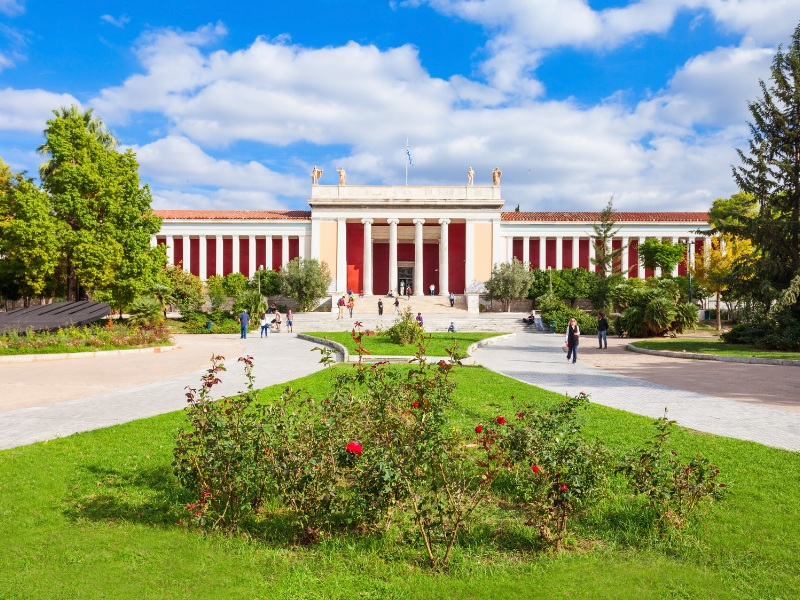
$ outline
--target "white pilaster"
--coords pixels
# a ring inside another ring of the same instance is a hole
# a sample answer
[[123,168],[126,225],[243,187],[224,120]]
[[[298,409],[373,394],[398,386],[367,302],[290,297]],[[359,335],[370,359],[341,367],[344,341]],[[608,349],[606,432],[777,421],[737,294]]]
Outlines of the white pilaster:
[[629,241],[629,237],[622,237],[621,269],[623,278],[628,280],[629,264],[629,246],[628,248]]
[[[672,274],[673,278],[678,276],[678,262],[673,269]],[[672,237],[672,244],[676,246],[679,242],[679,241],[677,237]]]
[[514,257],[513,252],[513,248],[514,238],[511,236],[506,236],[506,243],[507,246],[506,251],[506,260],[508,263],[512,263]]
[[573,236],[572,241],[572,268],[579,268],[580,264],[580,257],[579,253],[580,245],[580,238],[576,236]]
[[589,241],[589,271],[593,273],[596,269],[596,265],[594,265],[592,261],[596,259],[596,239],[590,236]]
[[523,236],[523,253],[522,262],[525,264],[526,268],[530,269],[530,236]]
[[439,295],[449,295],[450,291],[449,286],[449,227],[450,219],[439,219],[440,229],[439,258]]
[[539,269],[545,271],[547,267],[546,262],[546,236],[539,236]]
[[364,227],[363,254],[363,290],[365,295],[371,296],[373,293],[373,256],[372,233],[371,227],[374,219],[366,218],[361,220]]
[[265,241],[266,248],[265,251],[265,268],[271,270],[273,269],[273,241],[272,236],[266,236]]
[[468,219],[465,224],[465,289],[465,293],[470,288],[471,284],[475,281],[474,272],[474,222]]
[[190,235],[182,235],[183,243],[183,270],[187,272],[191,272],[191,254]]
[[695,257],[696,241],[696,237],[688,237],[687,260],[687,266],[689,270],[693,270],[695,265]]
[[223,248],[223,239],[222,235],[215,235],[215,248],[216,270],[216,275],[223,275],[223,255],[224,257]]
[[237,235],[232,235],[232,273],[241,273],[240,258],[240,237]]
[[[285,267],[289,261],[289,235],[282,235],[282,247],[281,268]],[[345,259],[346,262],[346,256]]]
[[415,259],[413,285],[415,297],[424,295],[423,286],[423,231],[424,219],[412,219],[415,226]]
[[300,259],[306,259],[306,236],[301,234],[302,235],[298,235],[298,255]]
[[398,239],[397,234],[397,226],[400,220],[396,218],[391,218],[387,220],[390,227],[389,236],[389,289],[392,293],[397,294],[398,265],[397,252],[397,243]]
[[563,270],[563,236],[556,236],[556,270]]
[[166,246],[167,264],[171,266],[175,266],[174,257],[175,259],[174,248],[174,238],[170,235],[166,235]]
[[206,280],[208,275],[207,256],[207,236],[201,235],[199,238],[199,276],[202,281]]
[[638,264],[638,271],[640,279],[645,279],[646,275],[644,266],[642,262],[641,252],[641,248],[644,243],[646,239],[645,237],[639,237],[638,240],[637,252]]
[[256,236],[251,234],[248,238],[248,269],[249,271],[248,278],[252,278],[257,270],[256,259]]
[[342,217],[337,218],[337,256],[336,260],[337,284],[337,291],[344,293],[347,289],[347,266],[346,253],[347,249],[346,230],[346,218]]

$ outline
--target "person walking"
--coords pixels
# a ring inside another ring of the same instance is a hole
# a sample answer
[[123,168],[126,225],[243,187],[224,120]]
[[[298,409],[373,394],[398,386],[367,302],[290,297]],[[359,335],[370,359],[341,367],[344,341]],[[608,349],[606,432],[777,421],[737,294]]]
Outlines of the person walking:
[[342,296],[337,302],[338,313],[337,320],[344,318],[345,298],[345,296]]
[[576,361],[577,357],[577,348],[578,350],[580,332],[576,318],[571,318],[565,333],[565,343],[568,349],[566,360],[568,361],[572,358],[573,365]]
[[410,300],[410,298],[412,294],[412,288],[410,285],[406,287],[406,294],[407,300],[411,301]]
[[430,296],[434,296],[435,294],[435,284],[431,283],[429,288],[430,292]]
[[288,332],[293,332],[293,313],[291,309],[287,312],[286,320],[286,324]]
[[261,316],[259,324],[260,326],[260,337],[268,337],[269,333],[269,323],[266,311]]
[[378,312],[379,316],[382,316],[383,314],[383,304],[382,299],[379,298],[378,303]]
[[453,307],[454,307],[455,297],[453,293],[451,292],[449,295],[450,306]]
[[399,297],[397,297],[395,298],[394,307],[394,314],[397,315],[399,314],[399,305],[400,307]]
[[349,298],[347,305],[348,311],[349,309],[349,315],[351,319],[353,316],[353,311],[355,304],[355,300],[352,294]]
[[417,313],[416,320],[417,324],[422,328],[424,324],[423,322],[423,318],[420,312]]
[[249,322],[250,318],[248,314],[246,309],[243,309],[241,314],[237,317],[240,324],[241,339],[246,339]]
[[599,349],[607,349],[607,332],[609,325],[607,320],[601,311],[598,315],[598,325],[597,325]]
[[282,317],[280,312],[276,310],[274,322],[275,324],[276,332],[280,332]]

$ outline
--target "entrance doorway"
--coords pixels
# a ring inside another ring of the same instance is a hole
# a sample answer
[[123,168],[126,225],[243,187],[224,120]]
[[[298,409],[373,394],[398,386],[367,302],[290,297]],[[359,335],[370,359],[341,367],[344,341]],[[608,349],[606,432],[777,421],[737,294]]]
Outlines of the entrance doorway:
[[401,295],[405,294],[408,287],[413,285],[413,279],[414,267],[400,266],[402,267],[398,267],[398,290]]

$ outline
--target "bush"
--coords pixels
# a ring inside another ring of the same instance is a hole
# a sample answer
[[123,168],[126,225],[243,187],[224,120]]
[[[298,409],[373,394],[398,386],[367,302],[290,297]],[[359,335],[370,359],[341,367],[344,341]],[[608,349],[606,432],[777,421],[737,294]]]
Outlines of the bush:
[[626,283],[615,289],[612,295],[613,300],[623,311],[613,324],[617,335],[627,335],[633,337],[648,337],[662,335],[666,333],[675,334],[694,326],[697,321],[697,307],[693,304],[680,301],[681,295],[678,283],[671,278],[649,279],[644,286],[638,282]]
[[554,296],[546,295],[537,299],[537,306],[539,306],[541,311],[543,323],[556,322],[556,331],[560,333],[565,332],[570,319],[575,317],[582,335],[595,335],[597,332],[597,319],[593,316],[583,310],[566,306],[564,302]]
[[130,314],[129,322],[133,325],[139,327],[154,327],[164,322],[161,303],[157,299],[150,297],[143,297],[135,300],[132,304],[129,310]]
[[406,307],[398,316],[390,327],[383,333],[394,343],[401,345],[417,344],[421,341],[424,331],[417,322],[410,308]]

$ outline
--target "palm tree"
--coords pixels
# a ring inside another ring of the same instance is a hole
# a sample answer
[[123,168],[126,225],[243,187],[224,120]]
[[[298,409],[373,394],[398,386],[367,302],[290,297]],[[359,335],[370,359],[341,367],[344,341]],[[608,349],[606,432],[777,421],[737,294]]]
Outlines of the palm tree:
[[[105,125],[101,119],[93,115],[93,109],[89,108],[83,113],[78,106],[73,104],[69,108],[63,107],[52,111],[57,118],[82,120],[85,128],[103,146],[108,149],[115,149],[118,145],[118,140],[106,129]],[[40,155],[49,156],[39,167],[39,173],[41,181],[44,182],[53,172],[58,166],[57,162],[52,156],[52,151],[49,145],[49,141],[46,141],[36,149]]]

